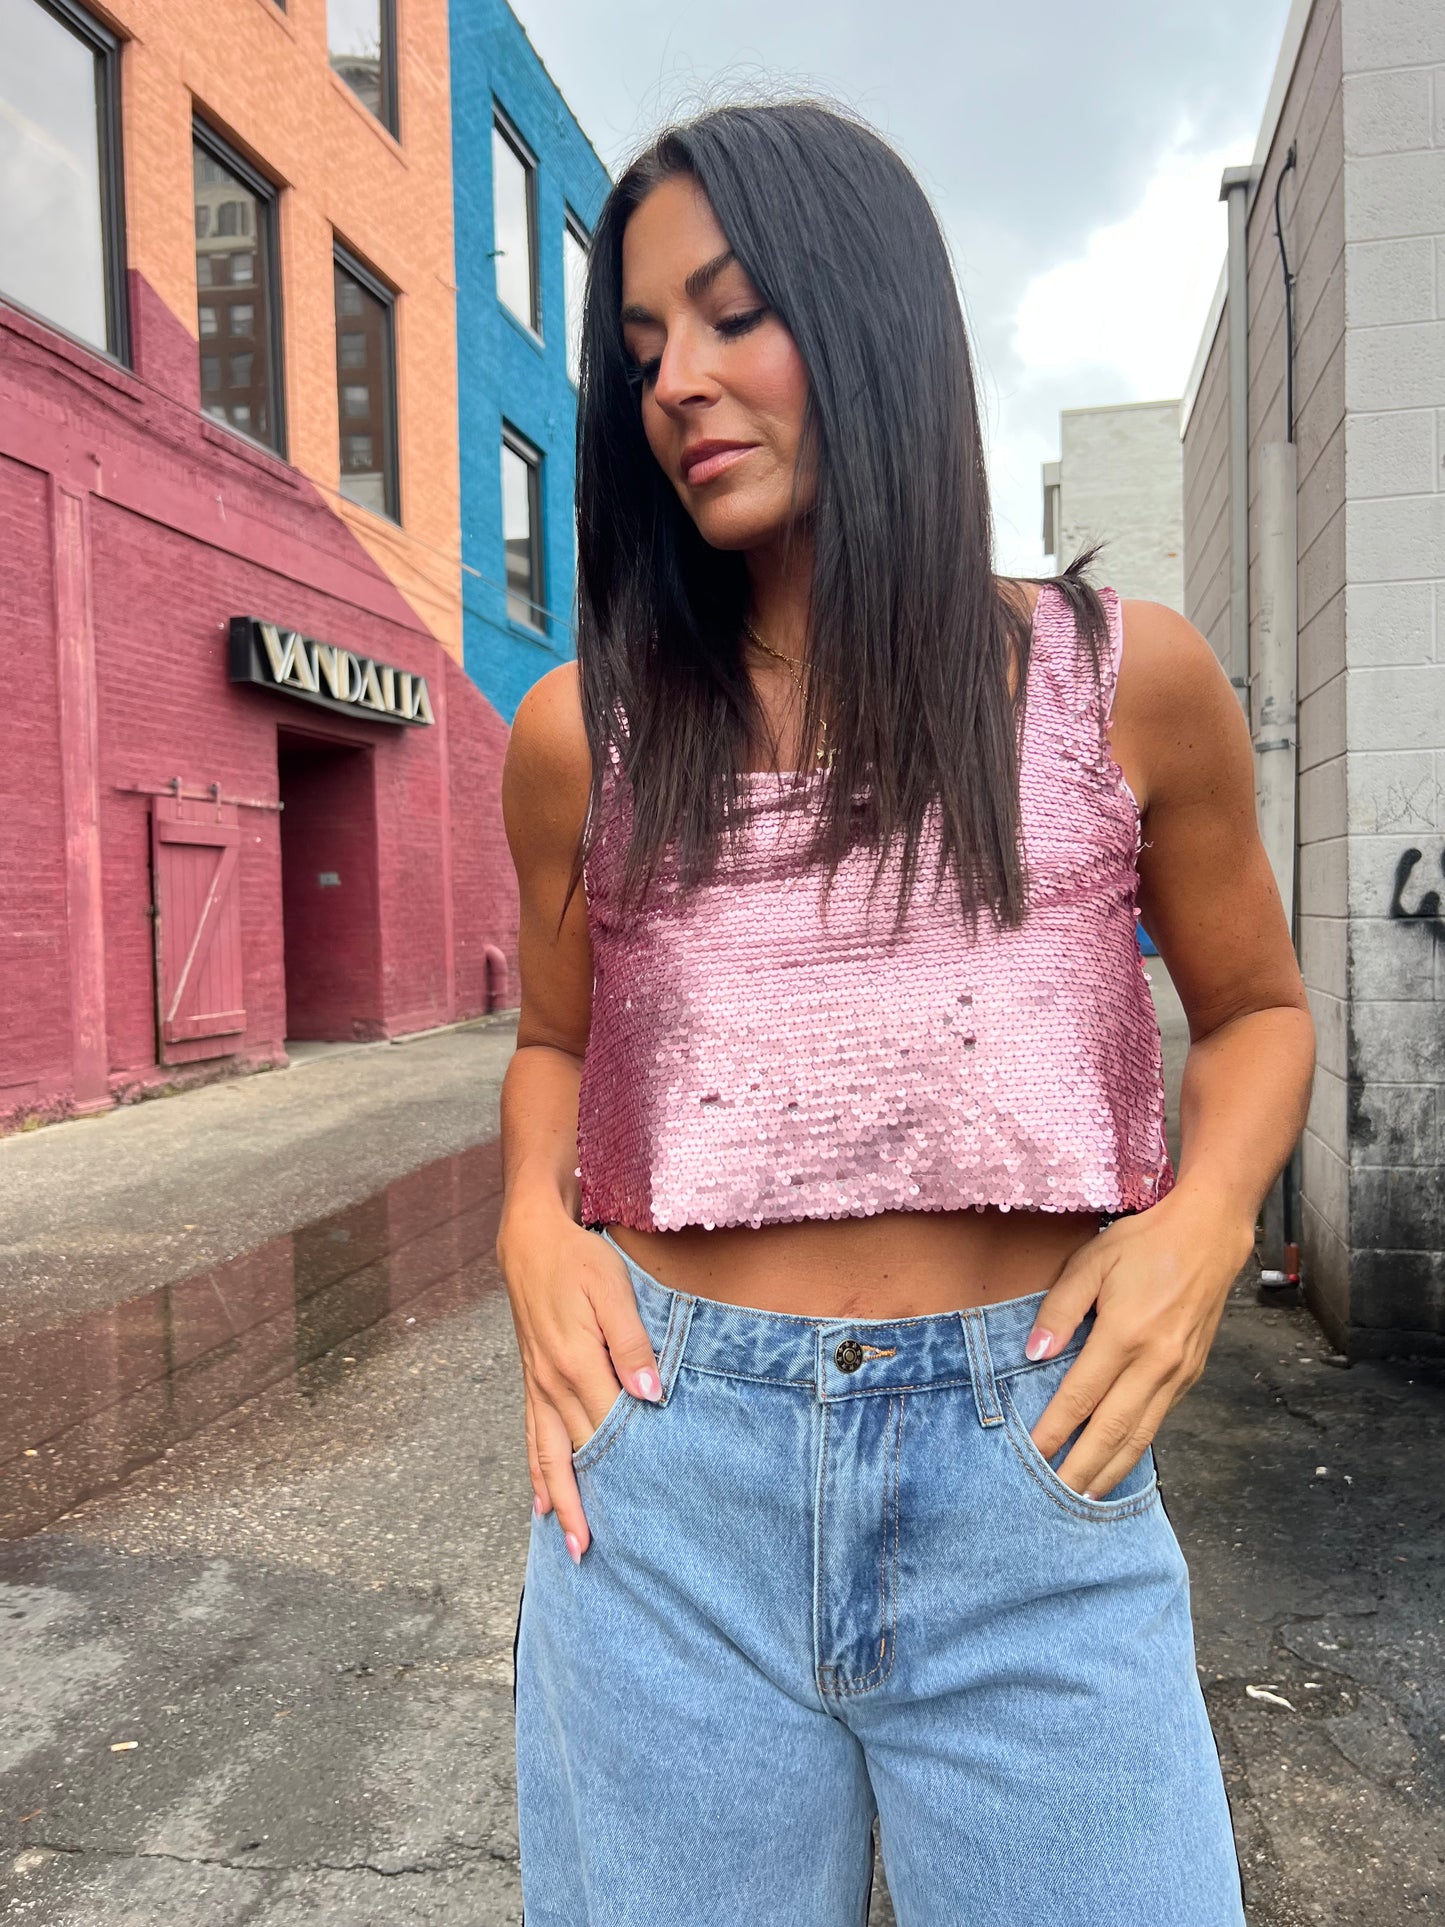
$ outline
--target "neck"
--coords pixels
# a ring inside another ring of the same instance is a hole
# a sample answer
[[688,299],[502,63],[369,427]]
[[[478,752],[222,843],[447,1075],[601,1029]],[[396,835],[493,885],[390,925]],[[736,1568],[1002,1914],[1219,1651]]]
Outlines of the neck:
[[751,589],[748,619],[760,636],[776,650],[795,659],[803,657],[806,647],[812,571],[812,542],[795,530],[785,550],[778,545],[749,552],[746,559]]

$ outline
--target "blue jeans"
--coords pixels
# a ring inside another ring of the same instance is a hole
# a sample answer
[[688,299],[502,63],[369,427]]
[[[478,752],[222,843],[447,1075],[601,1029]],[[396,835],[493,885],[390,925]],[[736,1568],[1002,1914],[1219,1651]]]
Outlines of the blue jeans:
[[730,1306],[669,1290],[627,1260],[640,1311],[658,1355],[664,1398],[654,1406],[622,1393],[574,1462],[594,1541],[574,1568],[555,1516],[534,1519],[518,1633],[516,1687],[520,1843],[527,1927],[863,1927],[875,1813],[899,1927],[1243,1927],[1238,1869],[1220,1766],[1196,1673],[1186,1564],[1161,1502],[1152,1451],[1101,1501],[1074,1494],[1028,1436],[1093,1322],[1091,1313],[1060,1359],[1029,1364],[1022,1350],[1042,1293],[959,1313],[892,1321],[825,1321]]

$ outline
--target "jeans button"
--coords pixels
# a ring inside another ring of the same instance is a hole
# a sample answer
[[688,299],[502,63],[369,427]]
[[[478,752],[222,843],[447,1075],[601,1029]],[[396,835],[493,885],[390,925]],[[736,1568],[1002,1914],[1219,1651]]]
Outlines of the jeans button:
[[864,1359],[863,1347],[855,1339],[842,1341],[837,1347],[834,1356],[838,1370],[850,1375],[859,1369]]

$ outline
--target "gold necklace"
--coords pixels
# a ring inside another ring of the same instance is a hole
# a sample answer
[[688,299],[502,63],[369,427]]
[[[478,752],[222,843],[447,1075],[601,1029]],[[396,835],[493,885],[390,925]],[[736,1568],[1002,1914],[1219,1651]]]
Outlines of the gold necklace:
[[[806,686],[800,664],[767,643],[759,636],[749,620],[744,618],[744,630],[754,645],[766,655],[786,668],[798,694],[801,707],[806,707]],[[814,756],[815,765],[831,766],[831,751],[828,745],[826,717],[819,715],[819,741]]]

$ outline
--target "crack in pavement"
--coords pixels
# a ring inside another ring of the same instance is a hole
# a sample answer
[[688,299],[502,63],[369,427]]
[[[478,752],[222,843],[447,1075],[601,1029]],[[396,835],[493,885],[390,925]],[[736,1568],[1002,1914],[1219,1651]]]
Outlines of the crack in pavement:
[[370,1873],[387,1879],[450,1872],[469,1861],[485,1860],[514,1868],[518,1863],[517,1849],[502,1849],[487,1844],[459,1841],[452,1844],[462,1859],[423,1860],[413,1864],[386,1866],[368,1860],[340,1863],[326,1861],[280,1862],[250,1858],[240,1861],[223,1856],[187,1855],[156,1850],[124,1850],[47,1841],[32,1841],[19,1850],[20,1854],[43,1853],[72,1857],[127,1861],[158,1860],[184,1866],[215,1867],[246,1873],[302,1873],[307,1872]]

